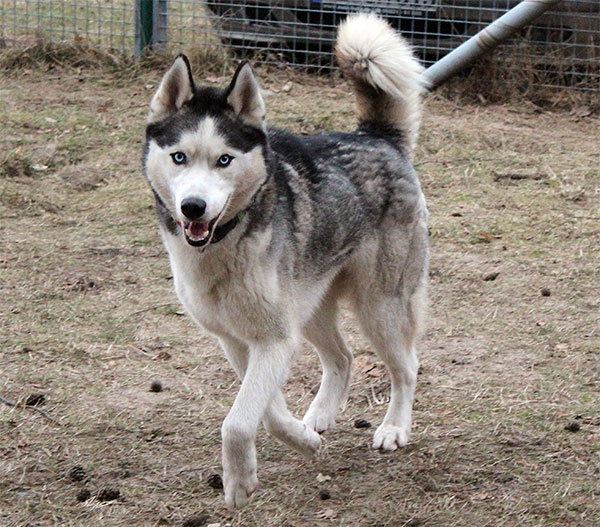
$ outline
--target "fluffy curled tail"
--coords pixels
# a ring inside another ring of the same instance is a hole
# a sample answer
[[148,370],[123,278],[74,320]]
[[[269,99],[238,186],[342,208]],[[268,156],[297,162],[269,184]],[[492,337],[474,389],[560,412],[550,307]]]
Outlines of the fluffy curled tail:
[[350,16],[339,26],[336,43],[336,57],[343,72],[354,84],[361,124],[391,134],[400,146],[410,157],[415,146],[419,130],[421,101],[420,96],[426,86],[422,77],[423,68],[415,58],[409,45],[388,23],[373,14],[362,13]]

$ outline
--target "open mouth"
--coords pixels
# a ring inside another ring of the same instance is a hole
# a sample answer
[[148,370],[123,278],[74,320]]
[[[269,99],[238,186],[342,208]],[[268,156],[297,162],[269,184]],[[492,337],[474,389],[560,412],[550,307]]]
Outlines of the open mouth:
[[217,222],[220,216],[218,216],[209,222],[188,221],[183,224],[183,229],[186,241],[190,246],[199,247],[206,245],[211,239]]
[[195,221],[191,220],[181,221],[177,220],[177,223],[182,227],[185,239],[188,244],[195,247],[203,247],[209,244],[213,237],[216,227],[228,208],[230,197],[218,215],[208,222],[202,221]]

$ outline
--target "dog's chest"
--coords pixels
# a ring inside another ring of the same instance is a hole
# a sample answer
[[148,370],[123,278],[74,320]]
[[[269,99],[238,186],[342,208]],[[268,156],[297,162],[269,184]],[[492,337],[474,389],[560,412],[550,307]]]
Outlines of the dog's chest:
[[284,326],[285,311],[281,305],[282,294],[274,262],[261,262],[256,259],[240,258],[239,254],[234,258],[228,258],[226,254],[219,258],[201,257],[194,251],[183,250],[167,242],[173,274],[175,289],[180,301],[194,320],[209,331],[218,335],[226,334],[235,336],[245,341],[260,339],[277,334],[285,334]]

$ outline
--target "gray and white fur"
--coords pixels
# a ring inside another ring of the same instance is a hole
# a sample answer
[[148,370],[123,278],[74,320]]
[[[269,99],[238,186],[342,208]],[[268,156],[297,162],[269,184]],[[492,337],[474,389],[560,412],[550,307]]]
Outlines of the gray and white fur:
[[[385,22],[373,15],[362,14],[349,17],[339,28],[335,52],[341,68],[355,86],[360,123],[353,133],[330,132],[302,138],[265,125],[265,104],[249,63],[241,63],[228,89],[195,87],[187,59],[180,55],[168,70],[151,102],[144,160],[145,171],[155,197],[162,237],[169,254],[177,295],[193,320],[218,338],[228,359],[242,381],[240,391],[222,427],[223,476],[226,503],[231,509],[246,505],[258,485],[255,444],[256,431],[261,421],[272,435],[308,456],[320,450],[321,433],[333,425],[350,386],[352,356],[337,327],[337,315],[342,300],[355,313],[361,328],[388,369],[391,379],[391,398],[387,413],[374,435],[373,447],[391,451],[408,443],[418,364],[415,343],[423,321],[428,270],[427,206],[410,161],[418,132],[422,70],[405,41]],[[301,422],[290,414],[281,391],[288,375],[293,355],[303,337],[314,345],[323,366],[321,387]]]

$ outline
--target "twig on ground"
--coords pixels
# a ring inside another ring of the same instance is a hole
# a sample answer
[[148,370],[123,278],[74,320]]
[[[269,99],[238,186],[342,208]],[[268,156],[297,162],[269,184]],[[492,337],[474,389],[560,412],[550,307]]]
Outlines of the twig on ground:
[[453,158],[437,159],[427,160],[419,162],[414,163],[414,167],[417,168],[423,165],[430,164],[448,164],[446,163],[455,164],[465,162],[465,161],[470,162],[490,162],[505,161],[507,158],[499,157],[479,157],[467,156],[465,157]]
[[545,176],[539,173],[520,173],[511,172],[507,173],[494,173],[493,177],[495,181],[499,181],[503,179],[518,180],[527,180],[525,179],[538,180],[543,179]]
[[130,314],[129,316],[132,316],[140,314],[158,309],[165,307],[173,306],[174,304],[170,303],[166,303],[164,304],[160,304],[154,305],[150,307],[136,311]]
[[[61,424],[51,416],[45,411],[41,409],[36,406],[26,405],[21,405],[27,408],[37,412],[43,416],[50,421],[56,424]],[[0,401],[8,406],[13,407],[19,407],[20,405],[16,402],[12,401],[0,396]]]

